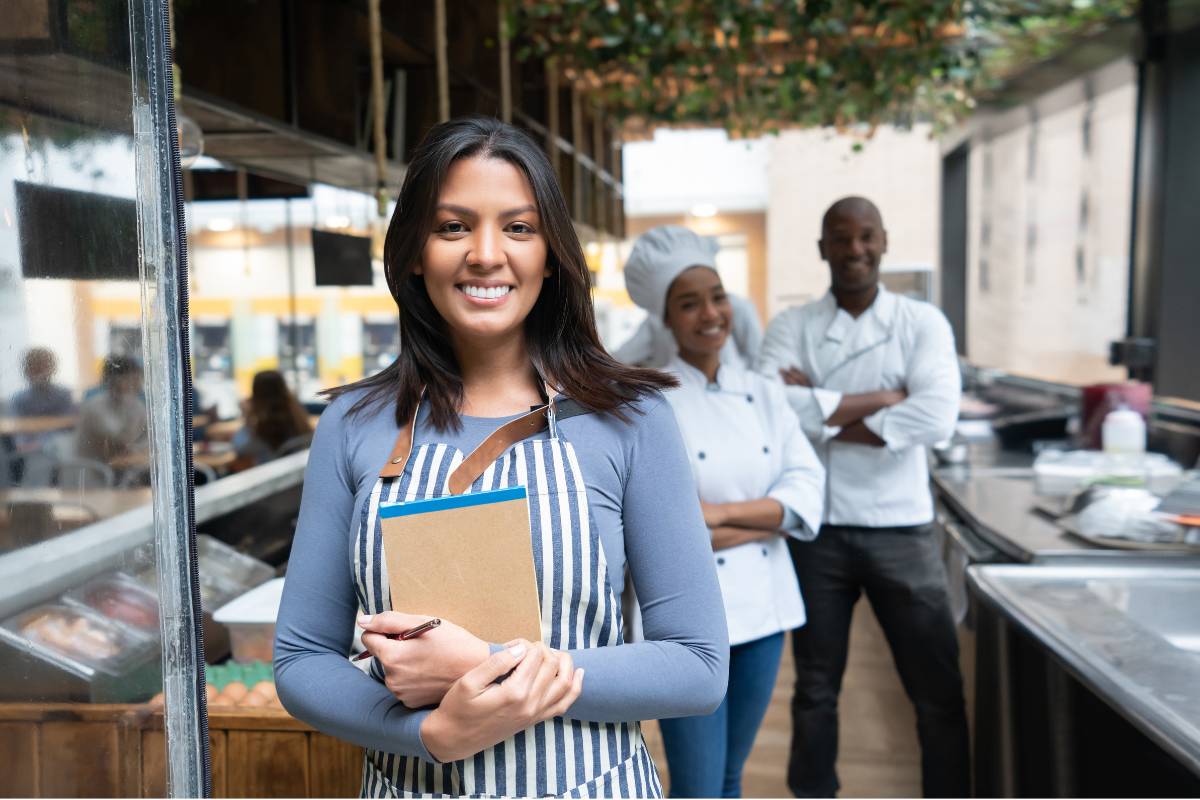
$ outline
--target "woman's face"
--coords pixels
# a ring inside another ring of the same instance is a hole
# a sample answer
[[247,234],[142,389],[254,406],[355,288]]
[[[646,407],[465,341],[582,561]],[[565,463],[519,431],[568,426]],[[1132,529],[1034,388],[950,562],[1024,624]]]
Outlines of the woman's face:
[[532,190],[522,172],[504,159],[475,157],[456,161],[449,170],[439,196],[433,227],[426,242],[416,274],[424,275],[425,286],[432,303],[448,325],[456,341],[488,341],[522,333],[524,321],[537,300],[548,271],[547,246]]
[[732,308],[718,274],[710,267],[696,266],[681,273],[672,283],[668,290],[665,323],[671,329],[681,354],[710,355],[719,352],[727,340],[731,328]]

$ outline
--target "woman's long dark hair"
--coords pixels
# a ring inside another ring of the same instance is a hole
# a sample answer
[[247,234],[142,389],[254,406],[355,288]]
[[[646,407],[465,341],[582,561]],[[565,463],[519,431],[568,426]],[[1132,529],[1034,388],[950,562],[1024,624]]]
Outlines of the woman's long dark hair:
[[275,370],[265,370],[255,374],[253,379],[249,413],[247,421],[257,438],[266,443],[274,450],[293,437],[308,433],[312,430],[307,413],[289,389],[282,374]]
[[428,297],[423,277],[412,272],[419,264],[435,218],[435,209],[445,177],[456,160],[473,157],[503,159],[521,171],[532,188],[548,249],[547,263],[550,273],[524,324],[531,361],[546,381],[582,405],[596,412],[611,412],[626,420],[624,409],[644,393],[677,385],[673,379],[657,371],[627,367],[609,356],[596,331],[588,271],[564,198],[549,160],[533,140],[520,129],[494,119],[474,117],[444,122],[432,128],[412,157],[384,243],[384,263],[388,287],[399,308],[401,351],[395,362],[377,374],[351,384],[325,391],[331,399],[358,388],[368,390],[351,408],[351,415],[372,405],[394,401],[397,424],[403,427],[412,417],[424,385],[432,423],[439,430],[458,430],[463,393],[462,380],[447,324]]

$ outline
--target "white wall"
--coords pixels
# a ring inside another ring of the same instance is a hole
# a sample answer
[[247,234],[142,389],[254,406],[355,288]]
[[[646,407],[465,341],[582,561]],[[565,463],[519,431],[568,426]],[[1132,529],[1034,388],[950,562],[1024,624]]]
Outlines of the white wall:
[[[1124,370],[1107,365],[1108,343],[1125,335],[1136,94],[1132,64],[1120,62],[1097,72],[1093,85],[1103,88],[1094,97],[1090,125],[1091,153],[1084,151],[1083,132],[1087,106],[1081,80],[1063,87],[1037,101],[1056,110],[1039,113],[1036,124],[1030,107],[1017,108],[996,123],[1002,134],[978,136],[971,141],[967,302],[967,355],[973,363],[1040,378],[1075,383],[1124,379]],[[1085,193],[1088,198],[1086,218],[1081,212]]]
[[[828,287],[828,271],[817,250],[821,219],[828,206],[845,195],[862,195],[872,200],[880,208],[889,237],[889,250],[884,265],[936,265],[939,243],[940,151],[927,126],[916,126],[911,132],[883,126],[868,140],[824,130],[784,131],[772,145],[768,174],[769,198],[767,221],[767,311],[772,316],[785,307],[820,297]],[[853,144],[863,140],[861,151],[854,152]]]
[[652,216],[686,214],[699,204],[711,204],[721,213],[763,210],[768,201],[768,172],[773,142],[770,137],[750,140],[730,140],[723,130],[661,130],[656,131],[652,141],[626,143],[623,148],[623,178],[625,186],[625,211],[628,216]]

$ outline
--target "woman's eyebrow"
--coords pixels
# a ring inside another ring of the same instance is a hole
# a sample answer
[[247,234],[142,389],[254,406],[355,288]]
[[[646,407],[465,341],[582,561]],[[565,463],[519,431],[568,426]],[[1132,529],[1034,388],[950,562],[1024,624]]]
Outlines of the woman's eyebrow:
[[436,207],[437,210],[448,211],[457,215],[464,216],[475,216],[476,212],[470,208],[448,203],[438,203]]
[[[439,203],[436,208],[439,210],[447,211],[457,215],[471,217],[478,216],[478,212],[469,208],[450,203]],[[499,216],[503,218],[513,217],[528,213],[537,213],[537,207],[532,204],[506,210],[501,212]]]

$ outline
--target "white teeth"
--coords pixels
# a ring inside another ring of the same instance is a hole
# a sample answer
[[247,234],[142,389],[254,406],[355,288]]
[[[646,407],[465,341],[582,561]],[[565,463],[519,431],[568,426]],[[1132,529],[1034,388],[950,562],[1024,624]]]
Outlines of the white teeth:
[[463,292],[469,296],[481,299],[495,299],[507,295],[512,288],[508,286],[492,287],[480,287],[469,285],[463,285],[461,288]]

